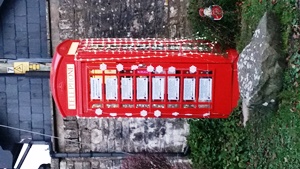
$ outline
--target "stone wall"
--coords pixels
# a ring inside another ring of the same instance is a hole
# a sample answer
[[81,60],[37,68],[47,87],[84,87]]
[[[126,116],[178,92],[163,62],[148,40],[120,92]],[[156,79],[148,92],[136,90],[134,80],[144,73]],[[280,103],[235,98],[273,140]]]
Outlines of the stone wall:
[[151,38],[160,37],[172,38],[179,37],[185,37],[190,36],[191,32],[187,18],[187,10],[188,0],[182,0],[178,1],[174,0],[116,0],[112,1],[108,0],[92,0],[88,1],[76,0],[59,0],[59,2],[52,2],[50,7],[51,11],[52,35],[53,47],[57,46],[60,41],[67,39],[89,38],[108,37],[112,38],[115,37],[119,38],[123,37],[142,38],[153,37]]
[[156,152],[183,152],[186,145],[186,136],[188,135],[189,127],[185,119],[170,119],[138,118],[103,118],[99,119],[95,118],[89,119],[69,119],[64,119],[64,138],[66,139],[63,152],[91,152],[89,151],[98,152],[141,152],[145,151]]
[[[92,38],[107,37],[115,37],[119,38],[123,37],[142,38],[152,37],[169,38],[189,37],[191,32],[187,20],[187,10],[188,0],[123,0],[92,0],[88,1],[76,0],[61,0],[51,2],[50,6],[51,22],[51,32],[53,50],[62,41],[66,39]],[[84,119],[68,118],[63,120],[63,126],[56,126],[59,129],[58,136],[63,139],[59,141],[59,152],[88,152],[92,151],[99,152],[140,152],[144,151],[173,152],[182,152],[186,146],[186,137],[189,131],[188,125],[185,119],[113,119]],[[60,168],[82,168],[92,168],[93,162],[89,159],[77,160],[79,159],[69,160],[60,161]],[[101,159],[110,166],[105,168],[118,168],[118,165],[110,160]],[[59,168],[56,160],[57,165],[51,168]],[[99,163],[97,168],[101,168]]]

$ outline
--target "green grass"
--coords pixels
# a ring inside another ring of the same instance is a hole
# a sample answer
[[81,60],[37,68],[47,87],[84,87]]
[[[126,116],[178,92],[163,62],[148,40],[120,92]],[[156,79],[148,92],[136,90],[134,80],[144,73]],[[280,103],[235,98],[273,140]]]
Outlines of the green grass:
[[[300,43],[298,42],[291,45],[289,39],[291,32],[291,26],[294,24],[299,24],[299,11],[293,8],[294,0],[278,0],[277,4],[273,5],[270,0],[262,0],[261,4],[258,0],[244,0],[242,5],[238,11],[240,11],[240,16],[238,24],[234,26],[236,31],[234,36],[226,37],[235,42],[236,47],[240,52],[250,41],[254,30],[255,30],[260,19],[266,11],[271,11],[276,14],[281,24],[282,35],[281,39],[283,43],[282,53],[288,57],[288,68],[285,70],[283,90],[279,96],[280,100],[278,111],[274,112],[261,108],[251,115],[252,119],[245,128],[241,126],[241,111],[238,107],[233,113],[229,119],[212,119],[190,120],[190,135],[188,139],[188,143],[191,149],[190,157],[192,160],[195,168],[213,169],[224,168],[269,168],[273,169],[290,168],[299,168],[300,164],[300,81],[299,77],[300,65],[300,54],[297,53]],[[193,28],[195,32],[201,32],[201,30],[207,30],[198,34],[204,36],[212,36],[207,34],[209,27],[205,27],[206,23],[201,21],[195,22],[199,17],[190,12],[190,19],[194,24]],[[225,25],[236,21],[229,18],[224,24],[223,29],[231,26]],[[206,4],[201,0],[191,0],[191,4]],[[219,0],[220,4],[226,2]],[[222,43],[229,46],[233,44]],[[201,23],[201,26],[194,25]],[[194,7],[189,9],[193,11]],[[218,0],[214,3],[218,4]]]

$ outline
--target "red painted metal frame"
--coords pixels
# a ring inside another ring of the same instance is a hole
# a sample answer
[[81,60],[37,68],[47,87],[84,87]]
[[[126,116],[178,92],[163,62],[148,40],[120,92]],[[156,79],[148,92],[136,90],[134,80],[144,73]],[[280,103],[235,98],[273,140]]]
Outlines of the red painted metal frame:
[[[202,40],[177,40],[155,39],[109,39],[103,38],[101,39],[71,40],[64,41],[58,46],[55,54],[53,60],[50,79],[53,97],[59,110],[64,117],[68,116],[91,117],[156,117],[153,112],[157,111],[161,112],[160,118],[227,118],[237,104],[239,97],[237,78],[237,62],[238,54],[236,50],[230,49],[223,53],[221,53],[217,45],[208,41]],[[133,99],[128,101],[121,101],[120,87],[121,76],[133,77],[133,89],[136,89],[136,77],[142,76],[149,78],[149,84],[148,101],[140,101],[136,100],[136,90],[133,90]],[[66,69],[67,64],[75,64],[76,109],[68,110],[68,99]],[[208,102],[202,102],[198,101],[199,87],[199,77],[212,78],[212,101]],[[106,75],[118,77],[118,100],[114,101],[105,100],[105,84],[104,80]],[[163,101],[154,101],[151,99],[152,89],[152,77],[155,76],[165,77],[165,93]],[[167,101],[167,78],[171,76],[175,76],[180,78],[180,97],[179,101]],[[183,77],[188,78],[196,78],[196,97],[195,101],[183,101]],[[90,77],[95,75],[102,77],[102,100],[91,100],[90,95]],[[102,73],[90,74],[91,70],[100,70],[99,65],[104,63],[107,65],[107,70],[115,70],[114,74],[106,74],[103,70]],[[147,72],[146,67],[151,65],[155,68],[159,66],[163,67],[165,74],[156,74],[153,72]],[[79,46],[75,55],[68,55],[69,48],[73,42],[79,42]],[[175,67],[179,74],[168,74],[168,67]],[[150,108],[137,108],[136,104],[148,104]],[[127,72],[116,70],[118,64],[122,64],[124,68]],[[195,66],[198,70],[194,73],[188,72],[191,66]],[[167,108],[168,104],[177,104],[180,108]],[[135,70],[131,70],[131,65],[144,65]],[[163,104],[164,108],[155,108],[151,105]],[[133,108],[122,108],[123,104],[133,105]],[[184,108],[185,104],[194,105],[194,108]],[[92,104],[99,104],[103,107],[92,108]],[[199,108],[199,105],[209,105],[209,108]],[[95,114],[96,109],[101,110],[101,114]],[[147,112],[147,116],[141,116],[142,111]],[[107,106],[114,103],[115,108]],[[145,74],[139,74],[137,73],[144,70]],[[209,71],[213,73],[210,74],[204,74]],[[199,45],[203,47],[199,51]]]

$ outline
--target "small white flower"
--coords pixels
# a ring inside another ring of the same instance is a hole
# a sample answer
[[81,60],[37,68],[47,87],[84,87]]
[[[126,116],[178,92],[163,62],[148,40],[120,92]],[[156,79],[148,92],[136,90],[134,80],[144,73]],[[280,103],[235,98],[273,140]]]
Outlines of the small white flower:
[[122,71],[124,68],[125,67],[121,64],[118,64],[116,67],[118,71]]
[[149,66],[147,66],[147,71],[149,72],[153,72],[154,71],[154,67],[151,65]]
[[102,115],[103,111],[102,110],[98,108],[98,109],[95,110],[95,114],[98,115]]
[[156,67],[156,72],[161,73],[163,72],[163,67],[159,65],[159,66]]
[[172,66],[168,68],[168,73],[175,73],[176,72],[176,68]]
[[110,113],[110,116],[114,117],[117,116],[117,113]]
[[138,69],[138,65],[132,65],[131,68],[131,70],[135,70]]
[[268,106],[268,103],[266,102],[261,105],[265,106]]
[[276,101],[273,99],[272,98],[270,102],[273,103]]
[[155,111],[154,112],[154,116],[156,117],[160,117],[161,115],[161,111],[157,110]]
[[132,113],[125,113],[126,116],[132,116]]
[[172,115],[174,116],[178,116],[180,114],[177,112],[173,112]]
[[140,113],[140,115],[144,117],[147,116],[147,111],[146,110],[142,110]]
[[107,69],[107,65],[104,63],[103,62],[100,66],[100,70],[104,71],[105,70]]
[[204,112],[203,117],[207,117],[210,116],[210,112],[206,113],[205,114]]
[[194,65],[189,68],[190,73],[194,73],[198,70],[197,69]]

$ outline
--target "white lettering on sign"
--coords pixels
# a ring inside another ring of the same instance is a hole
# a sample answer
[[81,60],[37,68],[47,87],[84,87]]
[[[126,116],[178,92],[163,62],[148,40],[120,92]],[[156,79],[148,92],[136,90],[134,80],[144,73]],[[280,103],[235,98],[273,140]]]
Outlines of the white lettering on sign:
[[7,73],[14,73],[15,71],[14,72],[14,67],[7,67]]
[[199,101],[211,101],[212,99],[212,78],[200,78],[199,81]]
[[194,100],[195,98],[195,78],[184,78],[184,100]]
[[76,109],[76,101],[75,84],[75,71],[74,64],[67,64],[67,95],[68,99],[67,97],[68,103],[68,109]]
[[148,78],[137,78],[137,99],[140,100],[147,100],[148,98]]
[[154,78],[156,77],[152,78],[152,99],[155,100],[164,100],[165,86],[165,79],[163,78]]
[[169,77],[168,80],[168,100],[179,100],[179,87],[180,89],[179,84],[180,80],[179,78]]
[[75,55],[78,47],[79,46],[79,42],[72,42],[72,43],[69,49],[68,54],[69,55]]
[[133,85],[132,78],[122,78],[121,81],[121,88],[122,100],[132,100]]
[[107,101],[108,100],[116,100],[118,99],[117,92],[118,87],[117,78],[113,77],[107,77],[106,80],[106,93],[105,93]]
[[102,78],[90,78],[90,87],[91,95],[91,99],[100,99],[101,101],[102,97]]

